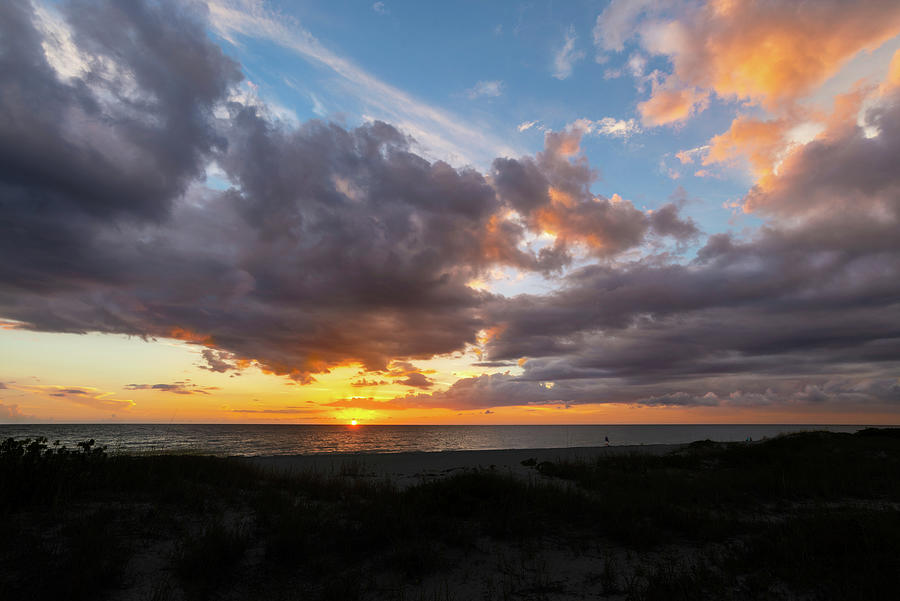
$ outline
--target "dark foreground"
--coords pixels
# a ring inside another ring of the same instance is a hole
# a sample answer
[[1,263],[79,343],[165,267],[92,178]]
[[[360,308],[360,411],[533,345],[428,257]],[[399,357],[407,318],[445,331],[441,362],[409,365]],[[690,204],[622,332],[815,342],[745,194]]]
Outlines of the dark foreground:
[[900,595],[900,430],[867,430],[855,434],[805,433],[752,444],[698,442],[663,456],[640,454],[601,457],[589,463],[537,462],[530,478],[473,470],[399,490],[391,482],[358,478],[350,469],[337,476],[269,474],[239,460],[197,456],[110,456],[86,442],[73,452],[38,441],[7,441],[0,446],[0,599],[131,599],[153,601],[189,599],[384,599],[409,600],[526,599],[893,599]]

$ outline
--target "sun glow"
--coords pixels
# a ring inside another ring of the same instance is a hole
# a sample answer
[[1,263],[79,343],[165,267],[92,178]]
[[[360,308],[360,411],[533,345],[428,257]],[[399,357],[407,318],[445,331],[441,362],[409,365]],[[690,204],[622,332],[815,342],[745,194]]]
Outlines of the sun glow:
[[351,426],[357,426],[358,424],[358,420],[354,419],[352,419],[350,423]]

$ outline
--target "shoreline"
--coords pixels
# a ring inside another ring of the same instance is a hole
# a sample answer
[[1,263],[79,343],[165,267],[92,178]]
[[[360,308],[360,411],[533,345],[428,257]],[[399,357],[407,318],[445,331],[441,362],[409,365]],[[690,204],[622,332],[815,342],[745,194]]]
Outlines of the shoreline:
[[549,461],[587,461],[606,456],[643,454],[658,456],[683,448],[687,444],[651,444],[644,445],[476,450],[431,451],[412,451],[393,453],[356,453],[297,455],[235,456],[235,458],[269,472],[285,475],[309,473],[387,479],[398,485],[406,486],[467,471],[488,470],[520,476],[535,475],[535,471],[521,462],[533,459],[538,463]]

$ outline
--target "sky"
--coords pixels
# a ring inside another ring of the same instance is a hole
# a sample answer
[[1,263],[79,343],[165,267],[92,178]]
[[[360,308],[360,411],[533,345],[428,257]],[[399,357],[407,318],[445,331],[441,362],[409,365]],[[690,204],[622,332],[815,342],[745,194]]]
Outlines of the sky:
[[0,423],[107,422],[490,424],[543,423],[900,423],[900,5],[894,0],[775,2],[739,0],[467,2],[200,0],[7,0],[0,13]]

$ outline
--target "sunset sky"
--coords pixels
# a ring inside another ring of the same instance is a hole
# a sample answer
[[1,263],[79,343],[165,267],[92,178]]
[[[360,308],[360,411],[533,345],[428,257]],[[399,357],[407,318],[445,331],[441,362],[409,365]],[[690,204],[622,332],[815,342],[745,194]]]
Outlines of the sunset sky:
[[215,0],[103,1],[3,0],[0,8],[0,422],[101,422],[468,423],[900,423],[900,2],[889,0],[460,2]]

